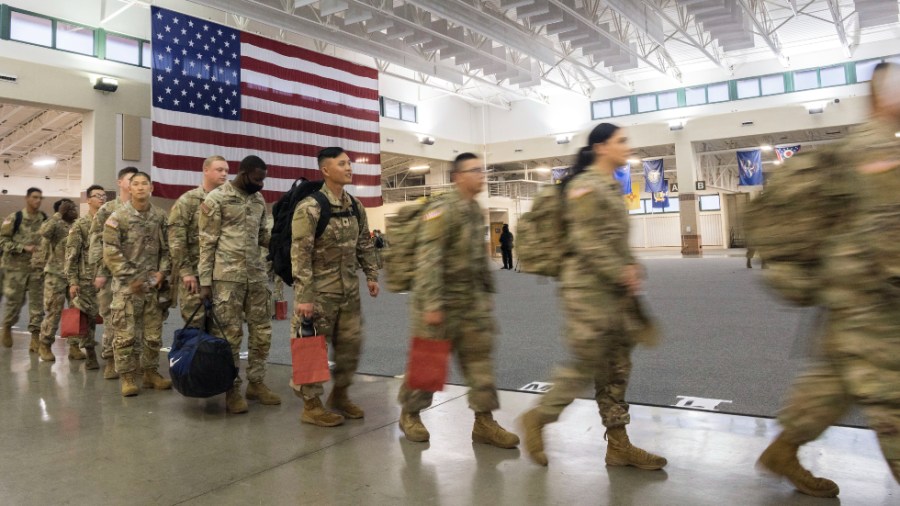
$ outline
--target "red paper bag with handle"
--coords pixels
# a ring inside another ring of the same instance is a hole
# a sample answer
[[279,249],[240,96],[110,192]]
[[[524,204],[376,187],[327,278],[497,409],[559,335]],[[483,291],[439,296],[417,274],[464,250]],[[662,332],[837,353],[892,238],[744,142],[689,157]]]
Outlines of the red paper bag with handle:
[[286,320],[288,317],[288,305],[287,301],[281,300],[275,302],[275,320]]
[[327,347],[325,336],[317,334],[310,320],[304,319],[301,324],[300,336],[291,339],[292,367],[292,381],[294,385],[300,385],[325,382],[331,378],[329,367]]
[[406,384],[411,389],[432,392],[442,391],[447,378],[449,366],[449,357],[452,346],[451,340],[438,340],[413,337],[411,346],[406,376]]
[[73,307],[69,307],[62,310],[60,324],[60,332],[62,338],[86,336],[88,332],[88,319],[86,314],[82,312],[77,308]]

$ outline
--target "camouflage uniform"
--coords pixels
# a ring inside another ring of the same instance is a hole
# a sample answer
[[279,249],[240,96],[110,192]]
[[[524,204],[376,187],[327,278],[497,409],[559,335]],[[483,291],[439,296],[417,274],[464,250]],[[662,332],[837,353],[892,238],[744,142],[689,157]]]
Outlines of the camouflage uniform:
[[6,217],[0,226],[0,242],[3,252],[3,266],[5,273],[4,297],[6,298],[6,310],[3,321],[3,327],[8,328],[16,324],[27,293],[29,305],[29,320],[28,329],[34,336],[40,333],[43,316],[43,265],[32,266],[32,253],[24,252],[24,247],[29,245],[37,247],[40,245],[40,228],[45,220],[45,215],[40,211],[32,215],[24,208],[21,212],[23,217],[18,232],[13,236],[15,212]]
[[[211,286],[215,315],[222,327],[216,325],[210,326],[214,334],[227,340],[231,346],[235,364],[240,365],[239,355],[242,339],[242,327],[245,320],[248,326],[248,364],[247,379],[251,384],[264,381],[267,360],[272,338],[271,314],[269,310],[270,291],[268,287],[266,269],[260,254],[261,247],[267,247],[270,235],[266,225],[266,205],[260,193],[248,194],[229,182],[210,192],[200,207],[199,226],[200,231],[198,272],[201,286]],[[235,382],[236,387],[242,382],[239,376]]]
[[[158,302],[158,289],[151,286],[150,275],[161,271],[164,280],[170,273],[170,266],[166,227],[166,214],[159,208],[150,204],[148,211],[138,212],[130,202],[117,210],[106,220],[103,235],[103,261],[113,276],[112,288],[113,296],[110,307],[116,370],[119,374],[135,372],[137,362],[133,348],[143,340],[140,367],[146,371],[157,371],[161,344],[162,314]],[[129,285],[136,281],[144,282],[145,293],[133,294]]]
[[[450,339],[469,389],[468,406],[477,413],[490,412],[499,408],[491,355],[493,347],[495,325],[492,315],[492,294],[495,290],[484,238],[484,219],[481,208],[476,201],[466,199],[456,190],[434,200],[424,212],[417,242],[410,314],[412,336],[436,339]],[[431,406],[433,393],[408,389],[404,383],[398,395],[398,400],[406,412],[417,412]],[[423,314],[430,311],[443,311],[445,324],[431,327],[423,321]]]
[[93,285],[94,279],[93,270],[89,262],[90,232],[93,216],[89,214],[79,217],[71,227],[65,245],[65,268],[64,272],[69,286],[79,286],[79,294],[71,301],[71,305],[86,314],[88,318],[88,334],[81,337],[81,346],[87,349],[93,349],[96,344],[95,338],[96,318],[98,314],[97,291]]
[[41,226],[40,233],[45,241],[43,253],[46,261],[44,269],[44,290],[43,297],[45,317],[41,325],[41,341],[48,346],[53,344],[58,329],[62,311],[68,297],[67,282],[64,274],[65,264],[65,244],[71,225],[62,219],[61,215],[57,212]]
[[[321,237],[315,239],[315,231],[321,212],[319,204],[309,196],[297,205],[292,220],[292,234],[291,259],[294,281],[295,303],[315,303],[314,320],[316,329],[330,341],[333,348],[333,359],[336,364],[333,375],[335,388],[346,388],[351,384],[358,366],[362,343],[362,324],[358,269],[361,265],[368,281],[377,281],[378,273],[373,254],[365,208],[357,201],[360,219],[332,217]],[[352,211],[351,196],[345,191],[340,199],[324,185],[321,190],[331,204],[333,214]],[[292,386],[307,400],[319,397],[324,391],[321,383]],[[302,318],[295,313],[292,318],[292,335],[297,335]]]
[[90,240],[88,261],[90,267],[93,271],[92,277],[107,277],[107,284],[96,294],[100,313],[103,319],[103,333],[101,345],[101,357],[106,360],[113,359],[113,340],[115,332],[111,316],[110,309],[113,293],[110,270],[104,263],[104,251],[103,237],[106,220],[118,209],[127,203],[117,198],[104,204],[97,212],[92,221],[90,231]]
[[[200,206],[208,194],[202,186],[184,193],[175,203],[170,212],[168,222],[169,243],[173,264],[174,282],[177,286],[177,292],[183,320],[186,324],[193,313],[202,305],[202,301],[198,293],[190,293],[184,286],[182,278],[186,276],[194,276],[199,280],[197,267],[199,262],[199,222]],[[205,311],[198,311],[191,325],[197,328],[206,329]]]
[[636,263],[628,244],[628,216],[618,183],[611,176],[589,169],[570,182],[565,189],[565,215],[567,243],[570,253],[563,261],[560,275],[561,293],[566,322],[565,337],[572,359],[556,367],[551,390],[541,398],[538,409],[548,422],[556,421],[562,412],[589,383],[594,382],[596,399],[604,426],[609,428],[625,426],[630,420],[625,394],[631,370],[630,356],[635,341],[627,330],[626,310],[631,299],[618,283],[623,266]]
[[[854,402],[860,404],[879,440],[883,453],[896,480],[900,482],[900,316],[896,308],[900,300],[900,202],[896,199],[900,188],[900,140],[894,136],[900,125],[875,122],[867,125],[845,142],[835,161],[845,167],[850,180],[845,188],[853,202],[820,253],[824,260],[821,276],[825,281],[820,302],[829,310],[821,359],[796,381],[787,404],[779,416],[787,441],[799,445],[814,440],[831,425],[837,422]],[[866,172],[864,167],[886,161],[889,169]]]

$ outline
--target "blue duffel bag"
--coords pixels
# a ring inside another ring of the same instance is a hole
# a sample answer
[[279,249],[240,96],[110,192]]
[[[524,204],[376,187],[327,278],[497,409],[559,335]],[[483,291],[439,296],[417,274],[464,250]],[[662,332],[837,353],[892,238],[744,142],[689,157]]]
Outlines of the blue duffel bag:
[[[183,328],[175,332],[173,345],[169,353],[169,373],[175,389],[186,397],[206,398],[224,393],[232,387],[238,374],[238,368],[234,363],[231,346],[226,340],[209,334],[202,329],[190,326],[200,307],[198,307]],[[207,317],[207,323],[211,320],[222,330],[207,300],[203,304]]]

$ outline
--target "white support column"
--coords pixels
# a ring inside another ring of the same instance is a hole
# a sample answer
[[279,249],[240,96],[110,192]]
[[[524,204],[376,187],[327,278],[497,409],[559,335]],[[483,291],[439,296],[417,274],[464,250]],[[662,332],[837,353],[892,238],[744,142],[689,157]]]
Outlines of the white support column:
[[691,142],[683,130],[675,134],[675,153],[677,169],[677,178],[679,186],[680,220],[680,232],[683,256],[697,256],[701,254],[701,238],[698,223],[698,200],[695,191],[699,162]]

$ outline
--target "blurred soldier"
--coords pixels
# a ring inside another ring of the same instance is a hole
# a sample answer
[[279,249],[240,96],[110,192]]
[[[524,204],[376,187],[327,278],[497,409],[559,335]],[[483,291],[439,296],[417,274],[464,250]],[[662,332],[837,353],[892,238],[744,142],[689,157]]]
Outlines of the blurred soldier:
[[116,370],[121,378],[121,392],[123,396],[134,396],[140,392],[134,380],[139,362],[135,346],[142,347],[139,360],[143,375],[142,387],[162,390],[171,388],[171,381],[162,377],[158,372],[162,325],[162,313],[158,304],[159,290],[170,271],[165,212],[149,202],[153,188],[150,175],[137,171],[130,179],[130,201],[119,208],[106,220],[103,233],[103,260],[113,277],[112,289],[113,297],[110,307]]
[[92,185],[87,188],[86,194],[88,201],[88,213],[78,218],[71,228],[66,241],[65,252],[65,274],[68,283],[71,305],[86,314],[88,321],[88,334],[81,337],[81,345],[86,351],[87,356],[86,369],[99,369],[95,348],[96,344],[95,337],[96,320],[99,310],[97,303],[97,290],[93,284],[94,278],[93,269],[89,262],[90,232],[93,219],[106,199],[106,193],[103,187],[99,185]]
[[8,348],[12,346],[11,327],[17,322],[27,294],[29,306],[29,321],[28,328],[31,334],[29,351],[37,353],[39,347],[40,327],[43,317],[42,286],[42,277],[43,265],[32,267],[32,255],[39,249],[40,239],[40,227],[47,218],[46,214],[40,210],[42,199],[42,191],[37,188],[28,188],[25,199],[26,207],[6,217],[0,226],[0,243],[3,253],[3,266],[5,270],[4,289],[6,304],[0,339],[0,344]]
[[334,386],[326,404],[338,413],[327,411],[319,398],[324,391],[322,383],[292,385],[296,394],[304,400],[301,422],[327,427],[339,425],[347,418],[355,419],[364,418],[364,411],[349,399],[347,392],[358,366],[362,343],[358,266],[365,272],[369,294],[374,298],[379,294],[378,273],[373,254],[365,210],[361,203],[343,189],[353,181],[350,157],[341,147],[329,147],[318,152],[318,165],[325,181],[320,191],[331,207],[331,215],[323,233],[317,239],[315,233],[322,211],[318,200],[311,195],[298,204],[293,215],[291,257],[295,295],[295,313],[292,319],[292,335],[296,335],[303,318],[314,319],[316,328],[332,343],[334,363]]
[[112,300],[112,288],[108,281],[110,274],[109,269],[103,264],[103,236],[106,220],[119,208],[124,206],[130,199],[130,181],[133,175],[139,171],[134,167],[127,167],[119,171],[117,183],[119,194],[117,198],[104,204],[97,212],[91,225],[90,238],[89,264],[94,276],[94,286],[98,291],[97,299],[104,326],[101,347],[101,356],[106,362],[104,373],[104,379],[116,379],[120,376],[116,371],[113,350],[114,323],[111,317],[110,304]]
[[631,355],[637,337],[631,328],[631,314],[624,309],[632,307],[635,294],[640,290],[642,269],[630,251],[628,216],[618,183],[613,176],[615,168],[625,165],[633,153],[623,130],[609,123],[601,123],[590,132],[587,145],[579,153],[577,162],[563,188],[566,244],[551,246],[568,248],[560,272],[560,288],[566,319],[565,335],[571,359],[554,370],[553,386],[540,400],[537,406],[522,416],[526,451],[531,459],[542,466],[548,464],[543,445],[542,429],[544,425],[557,421],[564,409],[592,382],[608,445],[605,461],[608,466],[631,466],[648,470],[659,470],[668,463],[665,458],[652,454],[632,445],[625,429],[630,420],[625,394],[631,371]]
[[[845,196],[844,215],[832,230],[822,232],[829,238],[820,253],[823,263],[820,276],[824,285],[818,300],[828,311],[821,360],[797,380],[779,419],[784,430],[760,457],[759,464],[773,473],[786,477],[801,493],[819,497],[836,497],[840,491],[838,485],[829,479],[814,477],[798,460],[798,447],[814,440],[843,416],[853,403],[859,404],[876,434],[894,479],[900,482],[900,316],[897,307],[900,298],[900,221],[900,202],[897,198],[900,186],[900,69],[895,65],[882,63],[876,66],[871,83],[873,114],[869,123],[845,141],[830,158],[833,166],[821,166],[822,172],[842,171],[847,180],[838,190]],[[803,169],[789,164],[781,170]],[[776,175],[771,182],[773,186],[781,182]],[[794,205],[803,206],[804,202],[793,201]],[[807,216],[814,221],[819,216]]]
[[[227,161],[221,156],[216,155],[206,159],[203,164],[203,178],[201,186],[191,190],[179,197],[170,211],[168,225],[170,253],[173,265],[173,272],[177,274],[178,296],[182,317],[185,323],[202,303],[199,296],[198,268],[199,258],[199,216],[200,206],[209,193],[226,182],[229,169]],[[198,311],[191,326],[202,329],[206,329],[205,312]]]
[[[41,360],[48,362],[54,362],[55,358],[51,350],[58,329],[62,311],[68,295],[67,280],[64,275],[65,265],[65,252],[66,240],[72,224],[79,215],[75,203],[69,199],[60,199],[57,212],[41,226],[40,233],[44,241],[44,254],[46,262],[44,269],[44,290],[43,297],[45,317],[41,325],[41,340],[39,351]],[[68,359],[73,360],[82,360],[87,357],[80,351],[78,344],[78,338],[71,338],[69,342],[69,348]]]
[[[261,194],[268,167],[259,157],[250,155],[241,161],[237,177],[210,192],[200,207],[199,227],[200,233],[198,274],[201,288],[200,295],[202,300],[211,299],[216,316],[223,328],[213,325],[212,332],[230,342],[235,365],[240,365],[239,353],[243,336],[242,327],[246,320],[248,328],[248,359],[246,399],[256,400],[265,405],[279,405],[281,398],[264,384],[267,359],[272,337],[271,314],[269,307],[270,293],[261,249],[268,246],[270,235],[267,225],[265,202]],[[241,380],[239,376],[231,389],[226,392],[226,410],[230,413],[246,413],[249,407],[240,393]]]
[[[474,198],[484,189],[485,177],[482,160],[471,152],[457,155],[450,173],[456,190],[435,201],[425,210],[417,242],[411,309],[412,332],[414,336],[441,339],[450,339],[469,388],[468,405],[476,413],[471,440],[503,448],[515,448],[519,443],[519,437],[503,428],[493,419],[492,412],[499,407],[491,357],[495,327],[492,315],[491,295],[495,290],[484,240],[484,220],[482,210]],[[399,425],[409,441],[429,441],[430,436],[418,413],[431,405],[433,394],[429,392],[409,390],[404,383],[397,397],[402,407]]]

